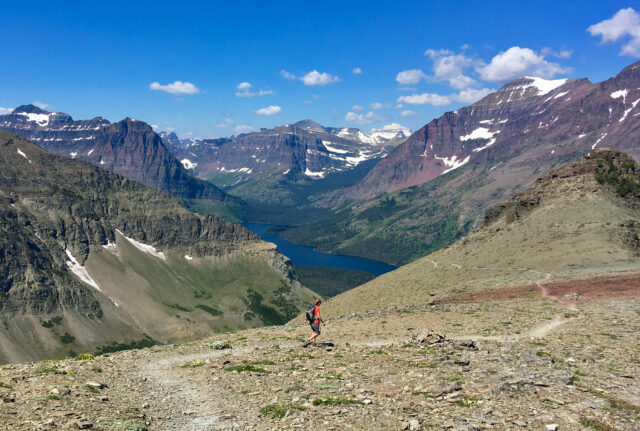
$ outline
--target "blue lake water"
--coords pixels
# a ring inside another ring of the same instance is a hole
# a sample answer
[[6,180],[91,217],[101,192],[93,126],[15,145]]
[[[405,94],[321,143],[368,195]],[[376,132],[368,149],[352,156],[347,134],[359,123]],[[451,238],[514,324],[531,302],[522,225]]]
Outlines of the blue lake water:
[[257,234],[264,240],[276,244],[280,252],[291,259],[293,265],[301,265],[338,268],[346,269],[367,271],[377,276],[396,269],[396,267],[383,262],[352,256],[327,254],[315,251],[313,248],[294,244],[283,239],[278,235],[266,232],[271,225],[269,224],[247,223],[243,225],[251,231]]

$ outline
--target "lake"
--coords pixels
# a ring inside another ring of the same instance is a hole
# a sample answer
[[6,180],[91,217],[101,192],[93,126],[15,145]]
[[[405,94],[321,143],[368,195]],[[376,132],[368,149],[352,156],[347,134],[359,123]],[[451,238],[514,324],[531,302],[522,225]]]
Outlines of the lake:
[[257,234],[264,240],[276,244],[280,252],[291,259],[293,265],[301,265],[337,268],[366,271],[377,276],[398,268],[387,263],[359,257],[329,254],[318,252],[311,247],[294,244],[283,239],[278,235],[265,232],[273,225],[267,224],[251,223],[247,223],[243,225],[251,231]]

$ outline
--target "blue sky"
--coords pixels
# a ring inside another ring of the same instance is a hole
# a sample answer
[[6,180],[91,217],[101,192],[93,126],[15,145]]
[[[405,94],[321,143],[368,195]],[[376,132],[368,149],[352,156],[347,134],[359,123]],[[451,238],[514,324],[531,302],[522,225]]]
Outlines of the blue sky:
[[0,37],[4,42],[0,74],[0,110],[35,101],[80,119],[102,116],[114,122],[129,116],[157,125],[159,129],[174,129],[182,137],[215,137],[312,118],[324,125],[358,127],[366,131],[395,122],[416,130],[445,112],[466,105],[518,75],[535,74],[546,78],[587,77],[594,82],[606,79],[640,57],[640,4],[636,2],[601,1],[569,2],[539,0],[535,2],[499,1],[313,2],[105,2],[4,2],[0,16]]

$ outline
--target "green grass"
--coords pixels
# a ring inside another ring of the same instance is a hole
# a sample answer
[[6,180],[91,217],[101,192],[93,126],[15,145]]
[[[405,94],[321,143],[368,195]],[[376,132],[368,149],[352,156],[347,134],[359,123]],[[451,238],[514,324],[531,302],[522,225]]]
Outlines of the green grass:
[[231,349],[232,345],[230,341],[226,340],[224,341],[218,341],[213,343],[209,345],[212,349],[218,350]]
[[37,370],[35,374],[43,376],[50,374],[65,375],[70,374],[69,372],[65,370],[61,370],[54,366],[50,366],[52,367],[48,367]]
[[380,349],[373,350],[369,352],[369,354],[374,355],[387,355],[390,353],[386,351],[380,348]]
[[100,346],[96,349],[96,355],[102,355],[116,352],[124,350],[132,350],[145,348],[152,347],[159,344],[158,342],[145,334],[145,338],[139,340],[119,342],[113,341],[110,345]]
[[323,378],[329,380],[342,380],[343,378],[344,377],[340,374],[327,374],[325,375],[321,375],[320,378]]
[[179,365],[179,368],[195,368],[197,367],[204,366],[205,363],[204,360],[195,360],[190,362],[189,362]]
[[325,405],[330,406],[345,405],[352,404],[361,405],[364,403],[356,399],[351,398],[328,396],[330,397],[324,397],[313,400],[313,405],[316,406]]
[[47,402],[53,400],[61,400],[61,397],[57,395],[53,394],[49,394],[44,396],[38,397],[37,396],[36,401],[45,402]]
[[263,368],[250,364],[244,364],[242,365],[238,365],[232,366],[225,368],[225,371],[232,372],[234,371],[239,372],[254,372],[256,373],[267,374],[271,372]]
[[83,389],[94,394],[99,394],[100,392],[99,388],[95,387],[97,386],[89,385],[85,385],[81,387]]
[[592,429],[596,431],[617,431],[617,428],[612,427],[596,419],[592,419],[584,417],[580,417],[580,424],[584,426]]
[[307,409],[303,406],[298,404],[292,403],[278,403],[274,404],[271,404],[264,407],[260,410],[260,413],[265,416],[272,419],[281,418],[285,416],[288,411],[296,410],[303,411]]
[[6,383],[2,382],[0,382],[0,388],[12,389],[12,386]]
[[477,401],[475,399],[471,398],[464,398],[456,401],[455,402],[456,405],[462,407],[474,407],[478,405]]

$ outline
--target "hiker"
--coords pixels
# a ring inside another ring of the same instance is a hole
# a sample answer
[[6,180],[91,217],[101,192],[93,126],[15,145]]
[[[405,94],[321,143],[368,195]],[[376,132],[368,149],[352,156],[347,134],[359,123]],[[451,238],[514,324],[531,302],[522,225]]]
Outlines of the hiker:
[[312,305],[307,309],[306,314],[306,318],[305,323],[309,321],[313,333],[302,347],[306,347],[311,344],[315,345],[317,337],[321,334],[320,325],[325,323],[320,314],[320,308],[321,300],[316,298],[312,301]]

